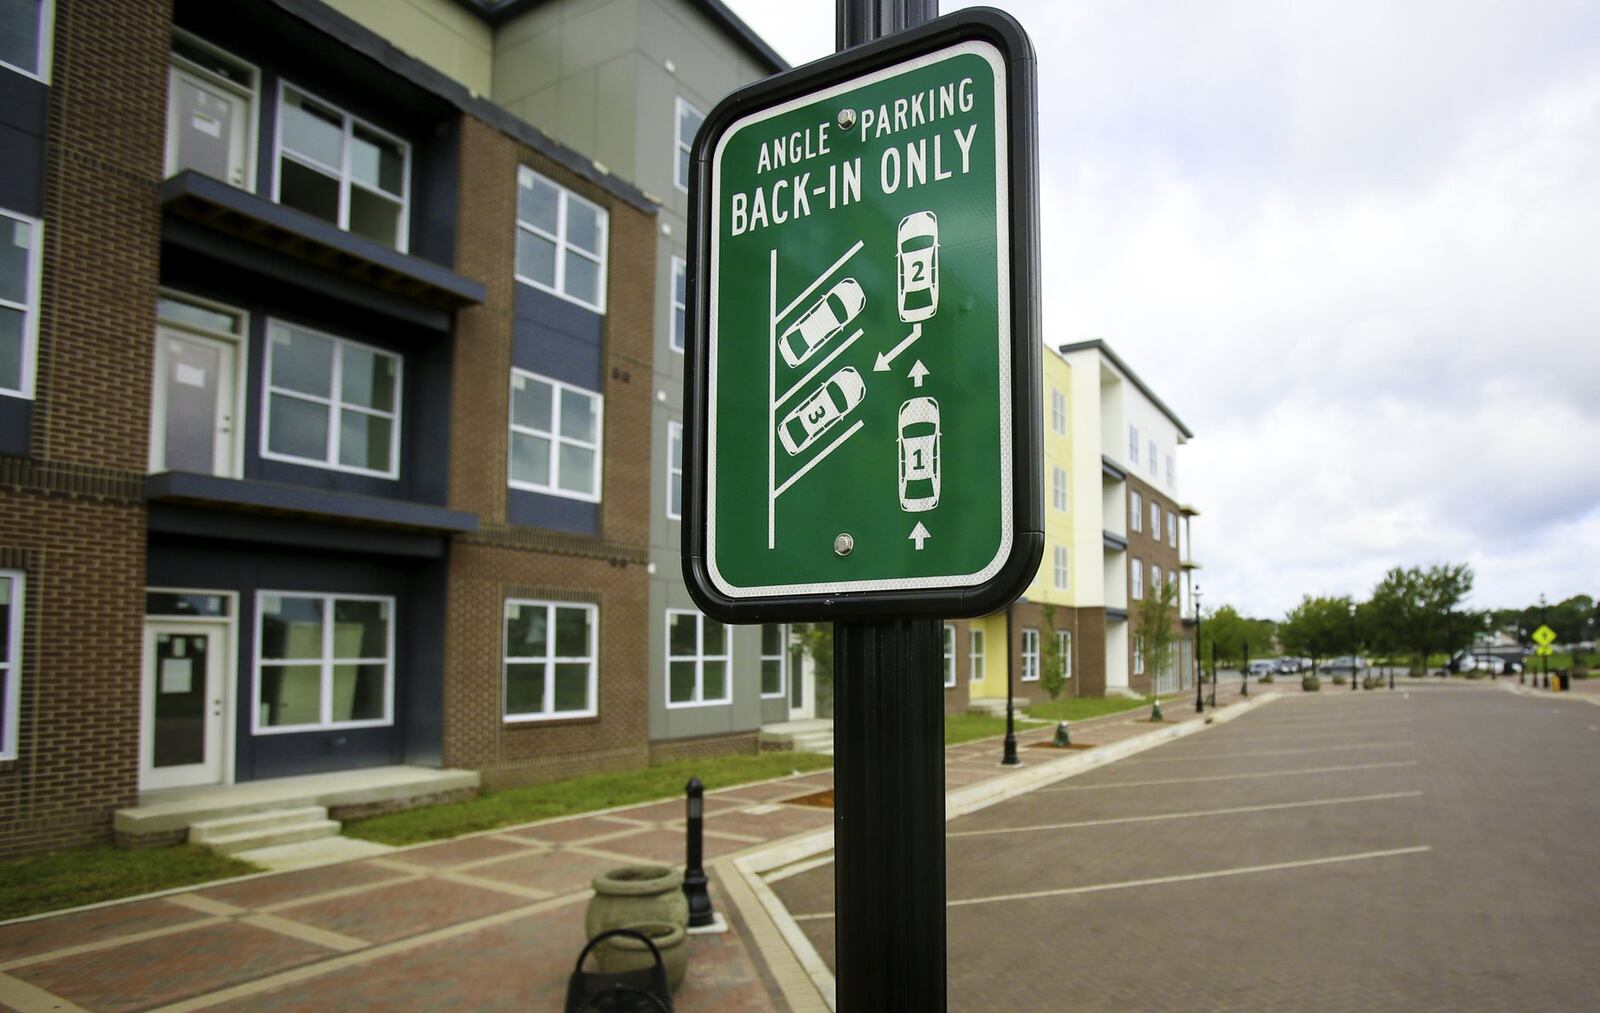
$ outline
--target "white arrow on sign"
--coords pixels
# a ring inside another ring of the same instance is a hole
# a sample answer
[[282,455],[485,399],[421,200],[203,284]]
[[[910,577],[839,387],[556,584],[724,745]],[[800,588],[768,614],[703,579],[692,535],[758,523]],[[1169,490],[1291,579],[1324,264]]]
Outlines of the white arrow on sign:
[[887,371],[894,359],[913,343],[920,338],[922,331],[920,323],[913,325],[910,334],[890,351],[878,354],[874,367],[874,371]]
[[917,359],[908,374],[908,378],[912,379],[915,387],[920,388],[923,386],[924,378],[928,375],[929,371],[922,361]]
[[930,533],[922,523],[918,522],[908,537],[916,543],[915,547],[917,551],[923,550],[925,541],[931,537]]

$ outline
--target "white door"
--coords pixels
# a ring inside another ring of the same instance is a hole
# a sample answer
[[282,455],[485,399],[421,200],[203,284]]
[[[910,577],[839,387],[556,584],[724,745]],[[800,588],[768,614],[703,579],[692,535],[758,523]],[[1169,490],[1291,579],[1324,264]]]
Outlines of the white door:
[[250,99],[184,70],[172,68],[170,74],[168,164],[170,174],[191,169],[238,187],[246,186],[247,176],[246,157]]
[[147,621],[145,625],[141,789],[156,789],[220,783],[224,778],[222,769],[227,628],[223,623]]
[[797,644],[787,643],[789,720],[810,719],[816,715],[816,683],[814,662],[807,651]]
[[155,430],[152,451],[152,470],[177,470],[232,477],[238,473],[235,464],[235,346],[228,342],[216,340],[172,328],[160,327],[157,334],[158,354],[155,399]]

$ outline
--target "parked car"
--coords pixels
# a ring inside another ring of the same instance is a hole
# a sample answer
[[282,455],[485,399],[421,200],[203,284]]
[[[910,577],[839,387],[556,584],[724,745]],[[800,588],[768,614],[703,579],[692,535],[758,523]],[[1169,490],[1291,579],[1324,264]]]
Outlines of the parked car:
[[1369,667],[1367,659],[1357,656],[1338,656],[1322,664],[1321,668],[1323,672],[1330,674],[1346,673],[1357,674],[1365,670]]
[[901,509],[908,512],[923,512],[937,508],[940,495],[940,433],[938,401],[930,397],[916,397],[904,402],[898,413],[899,433],[899,497]]
[[899,224],[897,235],[898,258],[897,262],[898,314],[903,322],[916,322],[930,318],[936,313],[938,305],[938,231],[936,215],[928,211],[919,211],[906,216]]
[[786,363],[791,367],[798,367],[838,334],[860,313],[866,302],[865,293],[855,278],[845,278],[833,286],[828,293],[805,312],[779,339],[779,349]]
[[1257,660],[1250,663],[1248,670],[1250,676],[1260,677],[1264,675],[1275,674],[1280,671],[1278,660]]
[[1308,659],[1296,657],[1285,657],[1277,660],[1277,671],[1282,674],[1298,674],[1310,667]]
[[1512,659],[1493,654],[1475,653],[1463,650],[1457,652],[1446,665],[1450,671],[1459,674],[1472,671],[1477,671],[1495,675],[1516,674],[1524,670],[1523,663],[1520,659]]
[[865,395],[865,385],[858,371],[852,366],[840,370],[785,417],[779,429],[780,440],[790,455],[797,455],[837,424],[859,404]]

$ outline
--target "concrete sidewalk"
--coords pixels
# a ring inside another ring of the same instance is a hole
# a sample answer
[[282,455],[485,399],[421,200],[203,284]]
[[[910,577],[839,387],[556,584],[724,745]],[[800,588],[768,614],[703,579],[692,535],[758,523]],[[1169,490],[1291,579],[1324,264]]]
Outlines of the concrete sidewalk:
[[[475,1008],[559,1009],[573,961],[584,941],[582,922],[592,876],[619,865],[646,862],[680,864],[685,853],[684,802],[676,799],[508,828],[315,869],[254,876],[0,925],[0,1005],[18,1010],[261,1008],[286,1009]],[[690,972],[675,1001],[680,1010],[815,1009],[821,998],[788,952],[772,951],[772,936],[750,925],[747,890],[729,878],[730,860],[832,828],[832,808],[795,801],[833,787],[830,771],[716,791],[707,796],[704,844],[716,907],[730,922],[731,932],[689,939]],[[1018,734],[1021,767],[1002,767],[999,738],[964,744],[946,750],[946,782],[953,806],[1018,794],[1065,752],[1034,747],[1053,733],[1049,725]],[[1166,703],[1168,725],[1150,725],[1146,708],[1072,724],[1074,742],[1104,746],[1167,729],[1194,715],[1190,697]],[[1219,703],[1226,707],[1238,700],[1239,681],[1224,679]]]

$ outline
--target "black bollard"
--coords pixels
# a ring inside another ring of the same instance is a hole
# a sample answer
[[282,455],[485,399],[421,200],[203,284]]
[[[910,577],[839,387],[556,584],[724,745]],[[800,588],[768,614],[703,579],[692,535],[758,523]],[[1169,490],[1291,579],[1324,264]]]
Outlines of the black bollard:
[[690,928],[714,925],[716,917],[707,888],[708,881],[703,866],[703,785],[698,777],[692,777],[686,785],[687,800],[686,804],[687,816],[686,836],[687,840],[687,858],[682,889],[688,904]]

